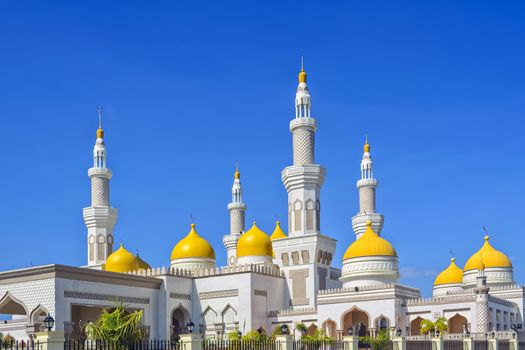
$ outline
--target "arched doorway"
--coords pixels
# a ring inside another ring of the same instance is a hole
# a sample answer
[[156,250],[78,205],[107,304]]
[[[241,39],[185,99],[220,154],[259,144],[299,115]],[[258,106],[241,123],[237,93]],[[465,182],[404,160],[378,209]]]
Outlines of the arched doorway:
[[464,329],[465,326],[466,328],[467,323],[467,319],[459,314],[456,314],[448,320],[448,332],[451,333],[463,333]]
[[179,334],[181,334],[185,332],[185,325],[187,320],[189,320],[187,311],[181,306],[180,306],[174,310],[173,311],[171,317],[171,332],[172,338],[177,338]]
[[423,319],[424,318],[422,318],[418,316],[410,323],[410,335],[419,335],[420,333],[420,328],[421,330],[420,324]]
[[350,327],[352,328],[354,335],[363,336],[368,335],[369,323],[369,317],[367,313],[357,308],[353,308],[348,312],[343,315],[341,324],[343,325],[343,330],[344,334],[347,334]]
[[335,321],[329,319],[324,322],[323,321],[322,328],[323,330],[325,335],[332,338],[336,339],[337,335],[337,334],[336,330],[337,328]]
[[307,334],[310,335],[314,335],[318,328],[315,324],[311,323],[313,324],[310,324],[310,326],[308,326],[307,330]]

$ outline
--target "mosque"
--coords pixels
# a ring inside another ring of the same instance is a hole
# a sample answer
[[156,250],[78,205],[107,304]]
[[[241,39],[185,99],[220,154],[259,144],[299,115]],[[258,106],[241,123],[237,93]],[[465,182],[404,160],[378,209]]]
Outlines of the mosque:
[[220,337],[232,331],[244,332],[261,328],[269,332],[283,322],[292,328],[296,322],[303,322],[310,332],[321,328],[328,336],[339,339],[350,331],[373,334],[381,329],[400,330],[405,335],[418,335],[420,320],[446,317],[450,333],[485,333],[491,331],[504,332],[522,324],[525,288],[514,281],[512,263],[506,255],[492,247],[488,235],[462,268],[454,260],[435,278],[432,298],[422,298],[419,290],[399,283],[398,256],[395,249],[382,232],[384,217],[376,211],[376,189],[379,181],[374,177],[370,143],[365,141],[358,182],[359,210],[351,221],[356,236],[354,242],[342,242],[348,246],[342,261],[342,269],[332,266],[337,241],[321,232],[321,191],[325,178],[325,169],[314,161],[316,121],[311,114],[311,98],[307,84],[307,75],[303,67],[299,73],[294,115],[289,125],[293,142],[293,164],[281,170],[281,178],[288,195],[287,233],[278,221],[271,235],[260,229],[254,221],[246,231],[243,191],[239,169],[234,172],[231,202],[228,206],[230,221],[229,232],[222,237],[228,260],[226,266],[218,266],[214,249],[194,224],[189,227],[189,233],[173,246],[168,268],[150,267],[143,258],[131,253],[122,245],[114,251],[114,230],[119,211],[110,204],[110,181],[113,173],[108,167],[103,128],[98,126],[93,154],[93,165],[88,172],[91,183],[91,205],[82,210],[87,230],[87,265],[83,266],[46,265],[0,272],[0,313],[13,316],[0,325],[0,332],[25,340],[42,328],[42,320],[48,313],[55,318],[55,329],[65,332],[67,340],[82,337],[82,325],[97,318],[102,309],[113,306],[115,299],[122,301],[129,310],[144,310],[143,323],[151,339],[170,339],[182,332],[185,324],[192,319],[197,331],[208,337]]

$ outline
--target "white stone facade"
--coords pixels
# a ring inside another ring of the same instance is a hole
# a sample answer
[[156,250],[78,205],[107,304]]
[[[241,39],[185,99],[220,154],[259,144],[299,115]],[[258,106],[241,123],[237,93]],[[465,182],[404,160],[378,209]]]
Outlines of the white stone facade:
[[[366,255],[349,258],[343,262],[342,270],[334,266],[336,240],[321,233],[321,190],[326,174],[324,167],[314,163],[316,122],[311,116],[311,99],[306,82],[306,72],[302,70],[296,96],[296,115],[290,124],[293,142],[293,164],[282,171],[281,177],[288,196],[288,237],[273,239],[272,244],[274,256],[245,256],[237,259],[237,244],[244,231],[246,205],[243,201],[240,174],[236,171],[232,192],[232,201],[228,206],[230,217],[230,232],[222,237],[228,260],[225,267],[218,267],[212,257],[179,259],[171,262],[172,268],[158,268],[130,273],[104,272],[104,264],[113,247],[113,230],[117,220],[118,210],[110,206],[109,185],[112,173],[106,166],[106,151],[101,128],[94,150],[94,167],[89,170],[92,188],[92,205],[84,210],[84,218],[87,228],[88,268],[52,265],[0,272],[0,314],[10,314],[14,317],[0,326],[0,331],[21,338],[29,337],[41,328],[42,317],[50,313],[56,319],[56,329],[64,331],[69,338],[79,337],[83,322],[93,321],[104,308],[113,306],[116,299],[121,301],[130,309],[144,311],[143,321],[152,339],[169,339],[182,331],[186,323],[192,320],[206,337],[220,337],[232,331],[246,332],[261,327],[268,332],[282,323],[292,326],[297,322],[305,323],[310,330],[323,329],[328,336],[340,339],[351,328],[359,334],[376,332],[380,329],[401,329],[405,335],[419,335],[419,322],[423,319],[447,318],[451,333],[461,333],[465,327],[472,333],[495,329],[503,332],[514,325],[523,323],[525,288],[513,281],[512,268],[486,268],[483,275],[487,282],[486,288],[478,285],[480,272],[473,270],[464,273],[463,283],[436,285],[434,298],[422,298],[419,290],[398,284],[398,257]],[[368,220],[375,232],[380,235],[384,219],[376,210],[376,190],[378,182],[373,176],[370,149],[367,141],[361,167],[361,177],[357,183],[359,191],[359,210],[351,221],[357,240],[364,231]]]

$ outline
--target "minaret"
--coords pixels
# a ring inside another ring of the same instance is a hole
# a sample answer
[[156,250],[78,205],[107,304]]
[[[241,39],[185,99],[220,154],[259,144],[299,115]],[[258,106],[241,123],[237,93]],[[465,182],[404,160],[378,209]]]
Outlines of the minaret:
[[482,261],[481,261],[478,268],[478,275],[476,279],[476,287],[474,290],[476,297],[476,324],[477,328],[475,331],[478,333],[485,333],[490,331],[489,308],[488,304],[489,298],[489,292],[490,288],[487,286],[487,282],[485,272],[485,267]]
[[314,139],[317,124],[315,119],[311,117],[311,99],[307,85],[307,76],[303,64],[298,77],[299,82],[296,94],[295,105],[295,117],[290,123],[293,141],[293,165],[286,168],[282,171],[282,181],[288,193],[288,229],[290,237],[308,234],[320,234],[320,190],[324,181],[325,170],[319,165],[314,163],[315,144]]
[[245,230],[245,217],[246,205],[243,201],[242,194],[242,187],[240,179],[240,173],[237,165],[234,174],[234,180],[232,188],[232,202],[228,204],[228,208],[230,215],[230,233],[223,237],[223,243],[227,252],[227,261],[229,266],[236,264],[237,248],[237,243],[242,234]]
[[88,174],[91,180],[91,206],[83,209],[83,217],[88,230],[87,240],[88,246],[88,267],[103,269],[107,257],[111,254],[114,241],[113,230],[117,220],[118,209],[110,207],[110,180],[112,176],[112,172],[106,165],[106,150],[104,140],[104,133],[101,122],[102,116],[102,108],[98,107],[99,121],[99,126],[96,133],[97,137],[94,148],[93,155],[93,166],[88,170]]
[[371,220],[373,231],[380,235],[383,225],[384,219],[383,215],[376,213],[376,195],[375,191],[379,181],[373,177],[373,164],[370,152],[370,145],[368,142],[368,134],[366,136],[361,164],[361,179],[357,181],[357,187],[359,191],[359,213],[352,218],[353,229],[358,239],[365,231],[367,221]]

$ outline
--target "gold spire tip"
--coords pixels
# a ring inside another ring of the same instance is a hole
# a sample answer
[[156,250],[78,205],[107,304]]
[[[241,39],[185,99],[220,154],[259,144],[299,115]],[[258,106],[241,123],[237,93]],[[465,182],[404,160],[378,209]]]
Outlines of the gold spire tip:
[[238,167],[238,162],[236,162],[236,166],[234,174],[234,179],[240,179],[240,173]]
[[102,106],[98,106],[97,110],[98,116],[98,128],[96,134],[98,139],[99,138],[104,138],[104,132],[102,128],[102,110],[103,112]]
[[371,152],[370,151],[370,145],[368,141],[368,132],[367,134],[366,132],[365,137],[364,152],[367,153]]
[[299,83],[306,83],[307,77],[306,70],[305,72],[304,65],[304,58],[305,57],[301,56],[301,69],[299,75],[298,74],[298,79]]

